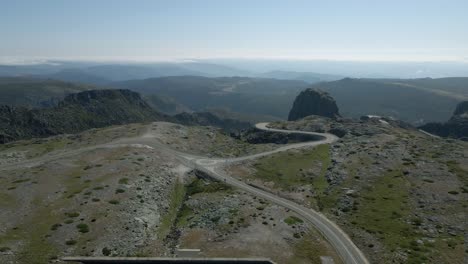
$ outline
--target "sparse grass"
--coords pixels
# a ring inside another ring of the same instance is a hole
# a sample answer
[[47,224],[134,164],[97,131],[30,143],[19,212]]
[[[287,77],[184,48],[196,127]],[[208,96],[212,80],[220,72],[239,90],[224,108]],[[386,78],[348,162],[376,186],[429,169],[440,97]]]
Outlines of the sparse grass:
[[13,184],[22,183],[30,181],[30,179],[18,179],[20,180],[16,180],[12,182]]
[[206,181],[198,178],[193,181],[187,186],[187,195],[192,196],[190,195],[194,195],[198,193],[212,193],[220,191],[229,191],[233,189],[229,186],[219,181]]
[[[371,159],[365,154],[355,159],[350,159],[347,165],[346,164],[346,169],[349,175],[348,179],[343,182],[342,187],[351,187],[355,184],[354,181],[360,180],[359,171],[364,168],[368,167],[371,163]],[[343,191],[339,188],[334,188],[326,193],[319,194],[316,198],[317,198],[317,203],[319,210],[324,211],[328,211],[335,208],[339,198]]]
[[5,193],[0,193],[0,206],[5,207],[14,207],[16,204],[16,199],[11,194]]
[[448,167],[450,172],[455,174],[463,185],[463,187],[468,189],[468,171],[464,170],[457,161],[451,160],[450,160],[445,163],[447,167]]
[[[305,184],[312,184],[319,194],[321,193],[327,188],[328,184],[325,178],[325,173],[331,162],[330,160],[329,145],[321,145],[309,150],[296,152],[286,152],[275,154],[271,156],[260,159],[255,165],[256,171],[254,177],[262,179],[265,181],[274,182],[275,186],[286,190],[298,186]],[[318,165],[320,166],[320,175],[316,176],[312,179],[306,176],[306,171]]]
[[299,223],[303,223],[303,220],[295,216],[289,216],[288,218],[284,219],[284,222],[289,225],[294,225]]
[[121,184],[128,184],[129,180],[128,178],[122,178],[120,179],[119,179],[118,183]]
[[193,211],[190,207],[185,204],[184,203],[178,213],[178,217],[177,215],[178,220],[177,225],[179,226],[183,226],[187,225],[188,221],[188,220],[193,213]]
[[[320,256],[329,256],[333,254],[333,253],[329,251],[324,243],[319,240],[313,235],[308,233],[302,236],[296,232],[293,236],[299,240],[295,243],[293,247],[294,253],[293,258],[286,262],[287,264],[304,263],[322,263]],[[334,260],[336,261],[340,260],[333,256]],[[340,263],[339,261],[335,263]]]
[[399,248],[406,248],[411,249],[409,256],[409,263],[413,260],[418,259],[420,254],[415,251],[421,251],[421,247],[413,243],[422,236],[416,230],[415,226],[421,225],[421,219],[418,218],[408,219],[411,209],[408,203],[409,190],[410,184],[404,177],[401,170],[396,169],[385,174],[372,183],[371,187],[365,189],[358,198],[357,211],[350,216],[351,222],[360,228],[380,239],[390,252]]
[[51,227],[55,224],[61,221],[60,215],[52,213],[53,211],[50,207],[45,208],[40,206],[43,199],[38,198],[33,200],[33,204],[38,209],[34,211],[32,216],[25,222],[21,222],[16,228],[8,230],[0,236],[0,244],[9,241],[25,241],[19,252],[17,252],[17,259],[21,259],[22,263],[40,264],[47,263],[51,257],[57,255],[57,248],[50,242],[46,239],[43,238],[50,233]]
[[178,212],[182,205],[185,197],[186,191],[184,184],[177,180],[177,181],[171,194],[170,205],[167,213],[162,217],[161,221],[160,226],[157,232],[160,239],[165,238],[168,234],[177,216]]
[[81,214],[77,212],[68,212],[64,214],[66,215],[66,216],[71,218],[75,218],[79,216]]

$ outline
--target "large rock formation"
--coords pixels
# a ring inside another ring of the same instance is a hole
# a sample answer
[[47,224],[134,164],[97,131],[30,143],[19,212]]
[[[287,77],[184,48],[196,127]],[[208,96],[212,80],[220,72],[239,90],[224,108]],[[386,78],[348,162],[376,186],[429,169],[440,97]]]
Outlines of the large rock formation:
[[77,133],[88,129],[116,125],[153,121],[165,121],[189,125],[217,126],[227,131],[237,131],[251,127],[250,123],[218,117],[210,113],[184,113],[173,116],[169,116],[156,111],[142,99],[138,93],[124,89],[122,90],[91,90],[68,95],[54,107],[32,109],[4,105],[0,105],[0,144],[21,139],[27,139],[37,137],[44,137],[67,133]]
[[429,123],[422,126],[420,128],[430,133],[444,137],[449,137],[463,140],[468,142],[468,101],[465,101],[458,104],[456,108],[452,117],[445,123]]
[[42,137],[66,133],[75,133],[88,129],[129,123],[150,121],[157,120],[166,120],[167,117],[155,111],[142,99],[138,93],[127,90],[90,90],[66,96],[56,107],[37,109],[30,110],[22,107],[0,106],[0,143],[21,139],[26,139],[34,137]]
[[338,108],[334,99],[327,93],[323,91],[316,89],[312,89],[310,88],[303,91],[297,96],[295,100],[292,108],[289,114],[288,120],[291,121],[297,120],[310,115],[314,115],[328,117],[332,118],[338,116],[339,116]]

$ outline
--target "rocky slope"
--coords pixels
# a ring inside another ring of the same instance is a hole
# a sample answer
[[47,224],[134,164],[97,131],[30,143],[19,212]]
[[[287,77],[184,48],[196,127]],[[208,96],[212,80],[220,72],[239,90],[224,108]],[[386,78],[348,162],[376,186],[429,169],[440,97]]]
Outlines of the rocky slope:
[[445,123],[429,123],[420,127],[422,129],[430,133],[444,137],[449,137],[463,140],[468,142],[468,101],[464,101],[457,105],[456,109],[452,117]]
[[37,137],[44,137],[67,133],[77,133],[92,128],[97,128],[115,125],[153,121],[167,121],[192,126],[198,125],[219,127],[228,132],[234,132],[251,127],[250,123],[229,118],[225,118],[209,112],[181,113],[174,116],[165,115],[155,110],[135,92],[127,90],[91,90],[67,96],[54,107],[34,109],[30,110],[24,107],[19,107],[0,105],[0,144],[16,140]]
[[41,137],[66,133],[76,133],[91,128],[105,127],[111,125],[123,124],[148,121],[153,120],[165,120],[166,117],[153,110],[146,102],[142,100],[139,94],[128,90],[91,90],[69,95],[64,98],[56,107],[31,110],[21,107],[0,106],[0,142],[3,143],[19,139],[23,139],[35,137]]
[[[219,129],[208,127],[185,126],[166,122],[157,122],[146,124],[134,124],[89,130],[73,135],[63,135],[40,139],[26,140],[0,145],[0,237],[0,263],[36,264],[51,263],[64,263],[61,258],[67,256],[107,256],[174,257],[174,247],[202,249],[200,257],[265,257],[273,259],[276,263],[293,264],[320,263],[320,256],[328,256],[341,263],[333,249],[322,236],[298,216],[286,209],[244,192],[209,179],[203,174],[190,172],[171,151],[166,151],[162,144],[179,151],[203,156],[230,157],[272,150],[271,144],[250,145],[221,133]],[[130,138],[142,138],[142,144],[132,144]]]
[[328,117],[332,117],[339,116],[338,108],[334,99],[327,93],[317,89],[310,89],[310,88],[303,91],[297,96],[295,100],[292,108],[289,114],[288,120],[292,121],[300,119],[306,116],[313,115]]
[[402,123],[383,118],[370,118],[361,120],[341,119],[333,119],[316,116],[310,116],[297,121],[273,123],[272,126],[285,129],[321,132],[339,129],[346,133],[337,142],[310,149],[289,151],[227,168],[226,172],[241,179],[258,188],[265,189],[320,211],[342,227],[369,259],[371,263],[462,263],[465,252],[464,244],[466,199],[468,188],[468,145],[464,142],[435,138],[427,135]]

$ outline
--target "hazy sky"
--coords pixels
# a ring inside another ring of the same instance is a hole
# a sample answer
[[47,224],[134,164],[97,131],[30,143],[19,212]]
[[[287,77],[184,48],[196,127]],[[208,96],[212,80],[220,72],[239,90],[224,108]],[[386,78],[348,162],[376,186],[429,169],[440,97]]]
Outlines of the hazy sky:
[[216,0],[209,1],[197,0],[138,1],[104,0],[30,0],[0,0],[0,55],[3,59],[16,58],[46,58],[138,60],[161,60],[191,58],[270,58],[356,60],[423,60],[428,61],[449,60],[468,61],[468,0],[453,1],[413,0],[358,1],[352,0],[335,1],[331,0],[278,1],[232,0],[228,1]]

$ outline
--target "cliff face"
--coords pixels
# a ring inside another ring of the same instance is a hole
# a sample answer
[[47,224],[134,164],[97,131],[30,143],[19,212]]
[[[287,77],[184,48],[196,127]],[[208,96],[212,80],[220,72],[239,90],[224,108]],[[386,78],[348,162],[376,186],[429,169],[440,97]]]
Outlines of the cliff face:
[[444,137],[449,137],[463,140],[468,142],[468,101],[465,101],[458,104],[456,108],[452,117],[445,123],[429,123],[422,126],[420,128],[430,133]]
[[291,121],[297,120],[310,115],[314,115],[328,117],[332,118],[338,116],[339,116],[338,108],[334,99],[327,93],[323,91],[316,89],[310,89],[310,88],[303,91],[297,96],[295,100],[292,108],[289,114],[288,120]]
[[455,117],[461,117],[468,118],[468,101],[464,101],[460,103],[459,103],[456,108],[453,115]]
[[217,126],[227,131],[237,131],[251,127],[249,123],[231,119],[220,118],[210,113],[184,113],[173,116],[167,116],[156,111],[143,100],[138,93],[128,90],[90,90],[66,96],[56,107],[36,109],[31,110],[23,107],[0,105],[0,144],[21,139],[27,139],[37,137],[44,137],[67,133],[77,133],[88,129],[132,123],[159,121],[166,121],[189,125]]
[[34,137],[42,137],[66,133],[76,133],[87,129],[100,127],[138,122],[165,120],[165,116],[153,110],[146,102],[141,99],[139,94],[128,90],[91,90],[69,95],[55,107],[51,108],[35,109],[31,110],[21,107],[0,106],[0,143],[21,139],[26,139]]

